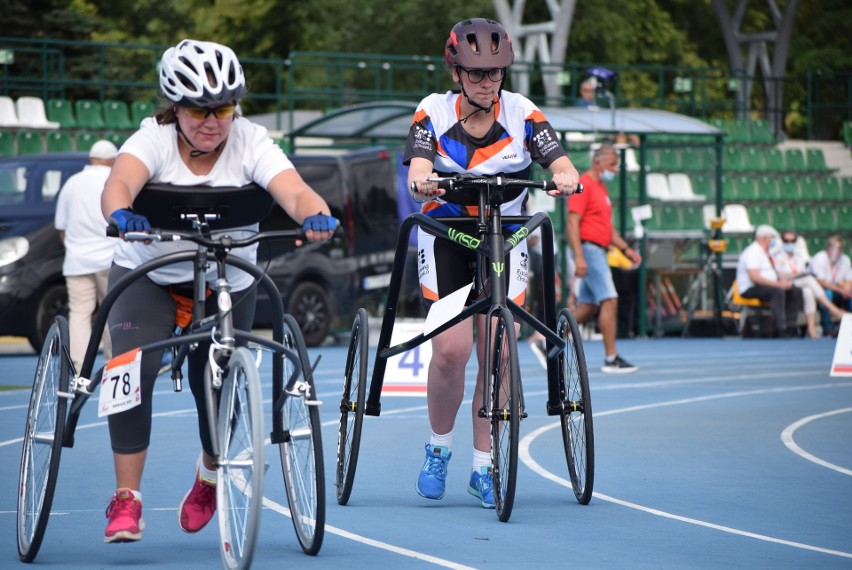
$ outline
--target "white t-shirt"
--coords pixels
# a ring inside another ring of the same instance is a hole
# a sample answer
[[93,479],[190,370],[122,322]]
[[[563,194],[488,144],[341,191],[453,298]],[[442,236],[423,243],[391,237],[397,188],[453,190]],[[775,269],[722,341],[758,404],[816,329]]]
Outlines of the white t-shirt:
[[112,262],[114,247],[119,240],[105,236],[107,224],[101,211],[100,201],[105,182],[110,172],[110,167],[102,165],[86,165],[82,171],[71,176],[62,187],[57,199],[55,218],[55,228],[64,232],[65,255],[63,265],[63,275],[68,276],[90,275],[109,268]]
[[[265,188],[276,175],[294,167],[277,144],[270,138],[266,129],[243,118],[236,118],[232,124],[228,138],[216,163],[208,175],[193,174],[180,157],[175,124],[158,125],[153,117],[142,121],[140,130],[135,133],[121,146],[120,153],[131,154],[145,164],[150,174],[150,182],[167,183],[182,185],[202,185],[224,187],[240,187],[253,182]],[[120,241],[115,252],[115,263],[130,270],[151,259],[177,251],[194,250],[198,247],[189,241],[146,244]],[[188,262],[159,269],[148,275],[154,282],[162,285],[192,282],[192,264]],[[244,272],[229,266],[227,275],[233,291],[243,290],[251,284],[252,278]],[[212,233],[214,237],[227,233],[236,239],[247,238],[258,230],[256,225]],[[255,264],[257,244],[247,247],[234,249],[229,253]],[[207,274],[208,284],[212,286],[216,278],[216,267],[213,263]]]
[[852,261],[848,255],[842,254],[836,264],[832,265],[825,250],[821,250],[812,257],[811,262],[811,268],[815,276],[819,279],[826,282],[837,284],[852,280]]
[[741,254],[738,261],[736,275],[736,280],[738,284],[738,288],[741,293],[746,291],[755,285],[749,275],[749,270],[755,269],[759,270],[759,275],[764,278],[773,281],[778,279],[776,271],[773,266],[768,253],[756,242],[752,242]]
[[782,276],[796,276],[807,272],[809,265],[808,260],[797,252],[791,255],[782,250],[777,255],[773,256],[775,271]]

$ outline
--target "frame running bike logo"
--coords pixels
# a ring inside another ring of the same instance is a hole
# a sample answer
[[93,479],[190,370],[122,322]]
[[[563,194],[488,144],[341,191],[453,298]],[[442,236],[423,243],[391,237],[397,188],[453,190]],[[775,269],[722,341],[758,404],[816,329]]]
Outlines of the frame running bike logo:
[[500,274],[501,276],[504,271],[505,267],[505,263],[503,262],[492,262],[492,268],[495,274],[499,276]]
[[447,234],[450,239],[470,249],[476,249],[482,241],[455,229],[449,229]]
[[521,227],[520,229],[509,237],[507,241],[510,243],[513,248],[517,246],[520,241],[526,238],[529,234],[529,230],[525,227]]

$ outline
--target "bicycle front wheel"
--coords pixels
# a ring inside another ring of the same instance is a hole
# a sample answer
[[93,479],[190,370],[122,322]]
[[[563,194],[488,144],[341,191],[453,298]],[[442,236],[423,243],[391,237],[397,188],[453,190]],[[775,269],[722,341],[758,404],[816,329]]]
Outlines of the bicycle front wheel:
[[514,501],[517,469],[519,425],[523,412],[520,391],[520,373],[517,350],[517,342],[513,316],[508,309],[504,308],[490,318],[492,341],[488,366],[487,391],[487,416],[491,425],[491,444],[493,489],[496,512],[500,521],[505,522],[510,518]]
[[278,445],[292,521],[300,544],[304,552],[310,555],[318,554],[323,541],[325,518],[325,488],[319,405],[312,377],[306,372],[310,366],[304,339],[296,321],[291,315],[287,314],[284,319],[284,345],[297,352],[302,372],[295,381],[290,381],[295,369],[294,363],[284,357],[284,378],[288,385],[285,390],[282,412],[283,418],[284,441]]
[[594,439],[592,413],[589,383],[584,351],[578,325],[571,311],[564,309],[560,312],[557,324],[557,333],[565,343],[565,347],[558,355],[555,364],[558,368],[560,404],[560,418],[564,447],[572,488],[577,499],[582,504],[588,504],[592,496],[594,480]]
[[31,562],[38,553],[47,525],[56,484],[66,415],[67,399],[59,394],[68,392],[70,370],[68,325],[65,317],[59,316],[55,320],[46,337],[39,358],[32,388],[24,435],[19,480],[19,493],[17,505],[17,541],[19,557],[23,562]]
[[344,373],[343,393],[340,405],[336,477],[337,499],[340,505],[347,505],[352,490],[359,452],[362,425],[365,408],[368,347],[368,322],[366,310],[361,308],[356,315],[352,328]]
[[218,414],[219,459],[217,493],[217,505],[220,536],[220,551],[226,568],[246,568],[250,566],[254,551],[260,520],[264,470],[263,448],[264,442],[262,397],[259,376],[252,353],[247,348],[241,347],[236,349],[229,359],[227,376],[222,386]]

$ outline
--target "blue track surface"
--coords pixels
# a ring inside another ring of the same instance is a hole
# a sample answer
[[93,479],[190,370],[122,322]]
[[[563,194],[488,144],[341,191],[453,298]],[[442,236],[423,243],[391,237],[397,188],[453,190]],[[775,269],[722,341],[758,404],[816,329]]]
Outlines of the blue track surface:
[[[690,567],[852,568],[852,379],[828,377],[834,343],[828,340],[664,339],[619,341],[619,352],[642,368],[637,374],[618,376],[601,374],[602,343],[586,343],[595,413],[596,467],[595,495],[589,506],[578,505],[570,489],[558,421],[544,414],[545,373],[525,344],[519,348],[528,417],[521,425],[521,460],[512,520],[504,524],[466,492],[471,441],[468,399],[460,410],[445,499],[429,502],[413,490],[429,431],[424,397],[384,397],[381,417],[365,417],[360,458],[351,499],[346,507],[337,506],[333,485],[344,344],[310,350],[312,359],[322,354],[317,376],[321,407],[328,493],[326,538],[318,557],[302,555],[289,518],[277,450],[268,446],[265,503],[255,567],[289,566],[357,569],[383,567],[492,567],[567,568],[577,565],[599,568]],[[146,531],[140,544],[103,544],[105,505],[115,486],[106,424],[96,416],[96,402],[89,402],[81,418],[74,448],[63,450],[54,508],[36,564],[66,569],[116,566],[206,568],[219,566],[216,520],[195,536],[178,530],[176,508],[191,483],[198,449],[194,405],[188,390],[176,395],[166,379],[156,391],[154,433],[143,485]],[[0,494],[1,567],[17,566],[15,501],[22,432],[29,391],[0,392],[0,473],[5,491]],[[35,367],[34,355],[0,356],[3,384],[29,384]],[[261,375],[268,395],[270,376],[267,358]],[[468,366],[468,395],[475,370]]]

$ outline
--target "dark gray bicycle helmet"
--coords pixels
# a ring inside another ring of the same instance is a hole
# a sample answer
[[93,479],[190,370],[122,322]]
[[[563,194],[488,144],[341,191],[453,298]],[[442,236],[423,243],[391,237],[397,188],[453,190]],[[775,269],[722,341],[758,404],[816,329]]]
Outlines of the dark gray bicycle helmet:
[[165,51],[161,59],[160,70],[160,85],[165,97],[175,104],[203,107],[207,107],[237,101],[246,94],[246,86],[243,70],[235,54],[229,47],[215,43],[185,39],[176,46]]
[[460,21],[452,29],[445,47],[445,62],[448,69],[454,69],[460,67],[467,69],[483,69],[508,68],[514,60],[514,55],[510,39],[507,31],[499,22],[482,18],[474,18]]

